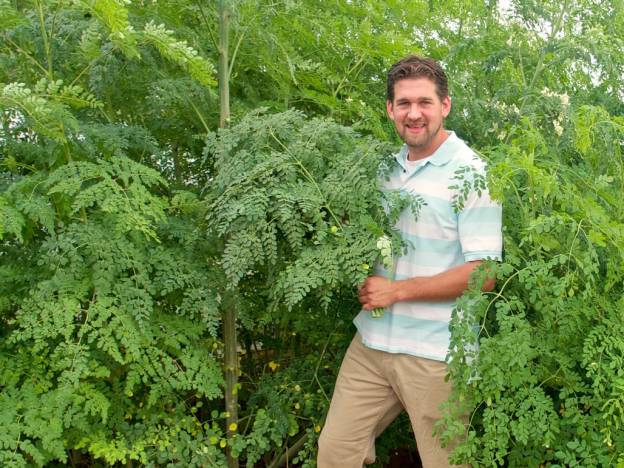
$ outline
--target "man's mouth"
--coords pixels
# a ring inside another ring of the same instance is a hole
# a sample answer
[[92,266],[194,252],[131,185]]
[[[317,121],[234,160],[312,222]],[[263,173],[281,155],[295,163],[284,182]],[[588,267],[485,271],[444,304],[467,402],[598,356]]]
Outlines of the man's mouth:
[[414,131],[419,131],[425,128],[426,126],[427,125],[423,122],[418,122],[416,123],[412,123],[406,124],[406,127],[411,130]]

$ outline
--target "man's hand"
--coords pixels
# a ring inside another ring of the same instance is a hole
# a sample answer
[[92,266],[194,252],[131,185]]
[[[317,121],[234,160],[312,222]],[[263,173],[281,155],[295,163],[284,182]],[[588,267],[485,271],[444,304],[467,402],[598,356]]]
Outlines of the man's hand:
[[378,276],[372,276],[367,278],[359,289],[359,300],[365,310],[373,310],[377,308],[382,308],[390,306],[398,301],[395,283],[384,277]]

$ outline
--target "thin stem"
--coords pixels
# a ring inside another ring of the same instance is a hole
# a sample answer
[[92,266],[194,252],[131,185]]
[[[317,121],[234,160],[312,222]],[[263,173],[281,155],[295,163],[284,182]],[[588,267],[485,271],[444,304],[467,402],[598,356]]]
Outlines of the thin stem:
[[44,74],[48,75],[48,70],[41,65],[37,60],[26,51],[23,49],[9,37],[5,36],[4,39],[5,40],[10,44],[17,50],[25,56],[37,66]]
[[566,268],[566,277],[569,273],[570,269],[570,262],[572,255],[572,251],[577,238],[580,232],[583,220],[584,219],[581,219],[578,224],[576,232],[572,241],[570,245],[570,248],[568,254],[568,260]]
[[91,68],[101,59],[105,58],[117,49],[117,47],[112,47],[110,50],[93,60],[83,68],[70,84],[70,86],[73,86],[82,76],[85,73]]
[[[17,440],[15,444],[15,448],[13,452],[13,456],[14,455],[16,454],[19,447],[20,447],[20,443],[22,432],[20,429]],[[19,424],[21,419],[24,417],[21,415],[19,415],[17,419],[16,424]]]
[[349,69],[336,88],[333,93],[333,96],[336,97],[346,81],[349,76],[356,68],[357,67],[364,62],[365,55],[362,55],[358,61]]
[[538,384],[538,387],[540,387],[544,385],[547,382],[557,377],[557,376],[562,369],[562,367],[559,367],[556,372],[543,380],[543,381]]
[[209,133],[210,129],[203,116],[197,107],[192,100],[193,99],[188,99],[187,101],[193,109],[194,110],[207,133]]
[[230,76],[231,76],[233,67],[236,59],[237,54],[243,39],[248,29],[244,29],[241,33],[239,37],[234,50],[232,54],[228,71],[228,80]]
[[45,19],[43,13],[43,9],[42,2],[36,1],[37,5],[40,27],[47,59],[47,74],[50,81],[54,80],[53,79],[52,58],[50,43],[45,26]]
[[211,40],[216,50],[218,50],[219,46],[217,41],[211,28],[202,6],[203,2],[199,0],[196,0],[196,5],[197,5],[203,20],[205,24],[209,34]]
[[491,306],[497,299],[502,297],[502,294],[510,281],[522,271],[525,269],[521,269],[513,273],[505,282],[501,288],[500,291],[496,293],[492,299],[488,304],[484,313],[484,317],[479,331],[485,331],[489,335],[485,326],[485,321],[487,317],[488,312]]
[[333,330],[329,335],[326,341],[322,351],[317,362],[314,372],[313,376],[325,398],[329,404],[330,400],[322,386],[318,378],[318,371],[323,358],[325,354],[330,340],[333,334]]
[[282,454],[279,458],[274,460],[269,466],[269,468],[278,468],[284,466],[302,447],[308,438],[308,434],[304,433],[299,439]]

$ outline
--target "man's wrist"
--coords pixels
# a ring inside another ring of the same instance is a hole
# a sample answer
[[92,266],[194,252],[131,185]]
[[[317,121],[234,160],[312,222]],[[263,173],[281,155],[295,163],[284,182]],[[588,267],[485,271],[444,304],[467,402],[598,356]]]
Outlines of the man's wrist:
[[404,302],[407,299],[405,291],[405,281],[403,280],[395,280],[397,281],[393,281],[392,285],[394,290],[394,303],[400,302]]
[[395,302],[403,302],[417,300],[418,296],[418,289],[419,283],[418,278],[412,278],[405,280],[397,280],[392,283],[395,289],[394,294]]

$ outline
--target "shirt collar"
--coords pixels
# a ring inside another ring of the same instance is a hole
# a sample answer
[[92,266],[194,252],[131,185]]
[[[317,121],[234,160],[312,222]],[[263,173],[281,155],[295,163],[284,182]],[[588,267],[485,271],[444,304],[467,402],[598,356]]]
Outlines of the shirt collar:
[[[460,141],[455,132],[447,130],[448,136],[444,142],[429,156],[421,160],[423,166],[430,163],[436,166],[442,166],[449,162],[453,156],[456,145]],[[407,169],[407,162],[408,150],[407,145],[404,144],[400,151],[395,156],[396,161],[405,169]]]

